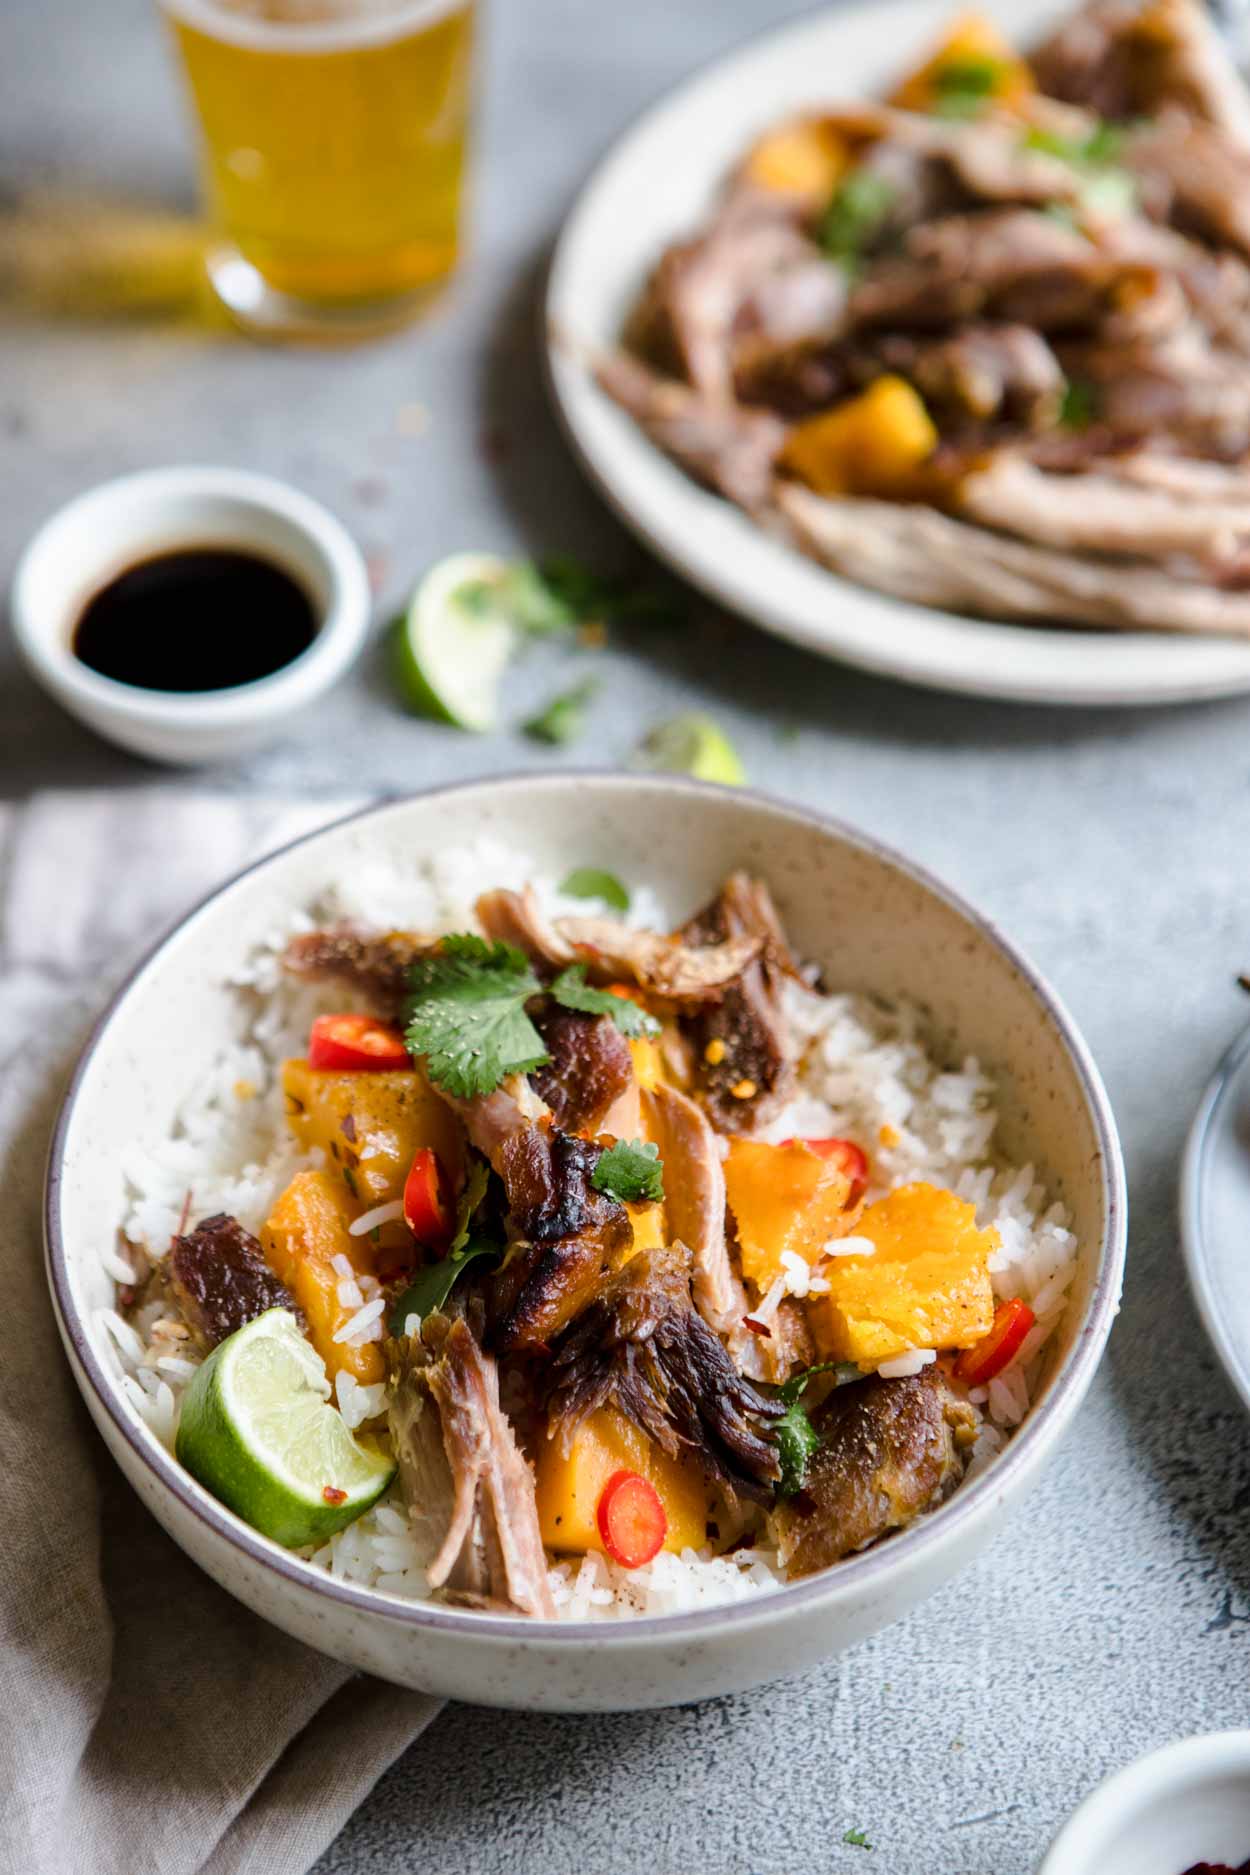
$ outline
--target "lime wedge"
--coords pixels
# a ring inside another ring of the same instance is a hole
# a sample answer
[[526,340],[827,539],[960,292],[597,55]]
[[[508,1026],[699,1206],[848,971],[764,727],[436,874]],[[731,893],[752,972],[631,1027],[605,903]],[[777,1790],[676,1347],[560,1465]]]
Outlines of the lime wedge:
[[385,1490],[396,1470],[393,1461],[367,1440],[354,1437],[329,1401],[330,1389],[323,1363],[288,1310],[272,1308],[221,1342],[199,1369],[185,1396],[176,1444],[176,1457],[205,1488],[264,1535],[292,1549],[324,1540],[363,1513]]
[[638,757],[641,767],[664,772],[685,774],[701,780],[736,786],[744,784],[747,776],[738,753],[725,735],[709,717],[691,711],[659,726],[648,735],[639,747]]
[[505,583],[513,572],[509,562],[491,554],[465,553],[447,557],[428,570],[418,586],[407,612],[396,626],[395,668],[400,690],[413,710],[479,733],[495,727],[499,682],[516,644],[516,628],[507,606]]

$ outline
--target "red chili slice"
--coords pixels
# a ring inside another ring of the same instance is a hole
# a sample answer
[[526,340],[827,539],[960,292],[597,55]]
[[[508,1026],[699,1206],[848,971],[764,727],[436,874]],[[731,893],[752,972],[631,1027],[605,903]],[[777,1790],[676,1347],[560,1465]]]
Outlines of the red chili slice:
[[801,1143],[822,1159],[836,1161],[852,1184],[847,1204],[857,1203],[867,1186],[869,1171],[867,1158],[858,1146],[843,1138],[823,1138],[789,1139],[780,1143],[787,1145]]
[[989,1334],[980,1342],[962,1352],[955,1365],[955,1375],[968,1386],[982,1386],[1005,1369],[1016,1354],[1035,1321],[1034,1312],[1022,1299],[1014,1298],[999,1305]]
[[308,1048],[308,1063],[314,1069],[350,1071],[406,1069],[411,1063],[402,1033],[396,1028],[363,1014],[341,1013],[317,1017],[312,1024]]
[[455,1214],[447,1177],[436,1152],[430,1148],[420,1148],[415,1154],[404,1186],[403,1205],[405,1222],[420,1243],[434,1245],[446,1242],[454,1234]]
[[606,1552],[624,1568],[635,1569],[652,1560],[662,1547],[667,1534],[667,1517],[657,1492],[651,1483],[638,1474],[622,1468],[610,1477],[601,1494],[597,1508],[597,1525]]

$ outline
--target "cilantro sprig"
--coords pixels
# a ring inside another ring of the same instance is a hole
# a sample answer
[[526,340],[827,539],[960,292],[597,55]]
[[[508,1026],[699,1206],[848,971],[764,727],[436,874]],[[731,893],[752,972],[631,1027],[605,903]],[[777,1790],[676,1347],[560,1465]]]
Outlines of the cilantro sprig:
[[874,1846],[868,1839],[865,1830],[856,1828],[846,1830],[842,1840],[845,1844],[871,1851]]
[[595,1015],[608,1015],[624,1036],[632,1038],[657,1036],[662,1029],[659,1021],[630,999],[590,986],[586,981],[586,965],[574,964],[563,970],[552,982],[549,990],[555,1001],[568,1010]]
[[522,730],[529,738],[554,746],[566,746],[577,740],[584,732],[588,707],[599,687],[597,680],[588,679],[552,697],[544,707],[522,724]]
[[654,1143],[637,1141],[618,1141],[602,1153],[591,1175],[590,1183],[597,1191],[622,1203],[660,1202],[664,1199],[663,1170],[658,1148]]
[[825,1373],[835,1373],[839,1386],[864,1378],[857,1364],[829,1361],[812,1366],[793,1376],[779,1389],[778,1398],[785,1410],[781,1417],[772,1422],[772,1431],[776,1442],[781,1473],[777,1488],[778,1497],[792,1497],[804,1488],[810,1463],[822,1442],[802,1403],[802,1396],[813,1377]]
[[529,1072],[549,1059],[541,1037],[524,1009],[527,1001],[543,989],[522,950],[466,933],[444,937],[435,953],[417,960],[410,971],[411,996],[405,1042],[412,1054],[423,1057],[429,1078],[457,1099],[490,1093],[512,1074]]
[[944,60],[931,80],[935,114],[950,118],[976,117],[998,90],[1005,70],[1002,62],[991,57],[971,55]]
[[817,237],[827,256],[852,274],[857,270],[864,253],[880,234],[897,200],[898,190],[891,181],[866,167],[849,174],[836,191],[820,223]]

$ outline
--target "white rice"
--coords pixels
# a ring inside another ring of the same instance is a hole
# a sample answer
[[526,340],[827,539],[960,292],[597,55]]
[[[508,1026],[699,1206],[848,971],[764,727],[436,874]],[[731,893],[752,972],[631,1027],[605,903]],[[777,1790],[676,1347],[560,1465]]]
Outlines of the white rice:
[[[950,1071],[928,1054],[920,1011],[845,993],[827,997],[793,984],[786,991],[791,1019],[804,1042],[796,1096],[765,1130],[764,1138],[851,1136],[868,1151],[874,1182],[867,1197],[916,1180],[946,1186],[975,1206],[979,1223],[1000,1233],[990,1272],[997,1298],[1025,1298],[1038,1319],[1011,1366],[971,1396],[984,1415],[968,1476],[990,1463],[1027,1412],[1047,1342],[1062,1315],[1076,1266],[1076,1242],[1062,1206],[1052,1202],[1031,1166],[1013,1167],[996,1155],[994,1086],[973,1058]],[[182,1105],[171,1138],[135,1145],[123,1163],[130,1193],[122,1233],[137,1252],[161,1255],[184,1220],[226,1210],[255,1233],[295,1172],[320,1161],[296,1147],[286,1128],[279,1076],[283,1058],[303,1052],[312,1016],[348,998],[292,979],[281,970],[280,956],[291,934],[334,919],[434,932],[472,927],[474,899],[483,887],[534,884],[546,912],[587,911],[586,901],[564,900],[515,850],[487,840],[409,872],[366,860],[269,938],[236,979],[243,1032]],[[760,1547],[717,1558],[709,1551],[664,1552],[643,1568],[627,1572],[600,1554],[554,1562],[549,1577],[560,1620],[594,1620],[685,1611],[769,1592],[784,1581],[774,1553]],[[173,1449],[181,1395],[199,1361],[180,1324],[162,1318],[159,1305],[128,1321],[113,1308],[98,1311],[98,1338],[129,1399],[163,1443]],[[307,1558],[336,1577],[408,1598],[429,1596],[399,1489]],[[384,1306],[378,1284],[341,1256],[335,1263],[340,1301],[353,1312],[335,1339],[357,1345],[382,1338]],[[780,1277],[751,1313],[767,1327],[785,1296],[827,1293],[828,1281],[798,1256],[786,1256]],[[340,1372],[335,1401],[352,1430],[384,1411],[385,1386],[364,1387]],[[668,929],[689,907],[664,905],[638,888],[629,916],[636,923]],[[100,1262],[116,1283],[134,1279],[130,1258],[105,1244]],[[881,1373],[917,1373],[934,1357],[917,1349],[881,1366]],[[825,1246],[829,1255],[871,1253],[870,1240],[847,1238]],[[390,1219],[398,1207],[384,1206],[358,1221],[357,1232]]]

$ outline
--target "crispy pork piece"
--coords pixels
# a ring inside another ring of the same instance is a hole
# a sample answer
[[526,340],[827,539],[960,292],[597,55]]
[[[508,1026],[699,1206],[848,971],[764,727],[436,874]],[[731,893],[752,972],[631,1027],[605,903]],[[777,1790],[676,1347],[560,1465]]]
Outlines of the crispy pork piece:
[[414,1538],[431,1587],[443,1588],[449,1599],[508,1612],[551,1618],[555,1615],[537,1516],[533,1477],[499,1402],[497,1369],[464,1319],[432,1314],[422,1323],[419,1336],[386,1342],[388,1422]]
[[1114,313],[1122,323],[1158,327],[1151,296],[1166,289],[1166,275],[1107,256],[1082,233],[1030,208],[1004,208],[970,215],[954,215],[916,227],[906,236],[900,253],[877,260],[851,292],[848,317],[853,330],[895,325],[929,329],[965,321],[989,319],[1026,324],[1043,333],[1096,330]]
[[548,1126],[532,1126],[512,1135],[502,1149],[499,1166],[508,1198],[507,1237],[511,1253],[490,1284],[491,1344],[503,1352],[547,1345],[599,1290],[634,1239],[632,1225],[625,1207],[594,1189],[590,1181],[601,1154],[601,1147]]
[[[898,198],[910,212],[882,219],[883,241],[887,244],[912,225],[952,212],[987,203],[1033,204],[1074,203],[1080,199],[1082,180],[1069,162],[1021,137],[1018,121],[993,118],[962,120],[896,109],[884,104],[870,102],[838,107],[826,114],[831,127],[846,140],[876,139],[861,164],[889,182],[898,177],[903,184]],[[930,166],[924,184],[914,166],[919,161]],[[895,153],[907,155],[913,166],[909,172],[902,168]]]
[[163,1268],[167,1293],[174,1300],[196,1343],[207,1351],[270,1308],[287,1308],[302,1321],[304,1317],[287,1286],[272,1272],[260,1244],[234,1217],[221,1213],[202,1219],[189,1234],[175,1236]]
[[1107,222],[1099,231],[1098,242],[1104,252],[1132,264],[1169,271],[1183,295],[1191,313],[1209,339],[1218,347],[1244,356],[1250,354],[1250,266],[1235,254],[1215,251],[1169,227],[1138,216],[1127,216]]
[[600,1133],[611,1110],[634,1082],[633,1058],[627,1041],[610,1016],[593,1016],[548,1004],[534,1019],[549,1056],[549,1061],[532,1073],[532,1085],[550,1109],[558,1127],[567,1132]]
[[534,888],[528,884],[519,891],[499,889],[482,894],[476,901],[475,912],[485,934],[492,941],[510,943],[523,951],[542,975],[549,976],[577,960],[571,945],[561,939],[551,922],[541,911]]
[[1140,487],[1101,474],[1050,475],[1006,450],[961,481],[957,499],[958,511],[966,518],[1041,545],[1072,550],[1131,555],[1150,560],[1185,554],[1210,562],[1233,559],[1244,551],[1250,537],[1250,505],[1244,499],[1205,506],[1177,502],[1169,493]]
[[828,501],[794,484],[778,490],[778,504],[804,546],[836,570],[866,586],[913,602],[996,619],[1013,618],[1120,628],[1250,635],[1250,593],[1207,586],[1140,561],[1095,559],[1006,538],[923,507],[857,500]]
[[731,875],[716,898],[681,929],[680,939],[691,945],[753,944],[753,959],[715,1004],[688,1012],[683,1022],[696,1071],[699,1096],[719,1129],[732,1133],[752,1130],[786,1099],[792,1078],[796,1043],[781,1003],[782,978],[798,974],[770,894],[764,884],[741,872]]
[[378,1013],[392,1019],[400,1015],[409,992],[409,972],[413,962],[431,948],[436,940],[409,932],[370,933],[346,924],[298,935],[290,940],[283,957],[284,967],[294,975],[340,982],[364,994]]
[[844,276],[823,257],[792,215],[758,195],[728,197],[708,227],[693,239],[666,249],[653,273],[631,325],[630,344],[662,368],[683,379],[711,403],[726,400],[730,389],[734,337],[745,330],[781,338],[801,330],[837,330],[846,299]]
[[1165,344],[1131,345],[1100,342],[1065,345],[1060,352],[1071,379],[1086,388],[1097,423],[1117,439],[1121,449],[1133,443],[1171,443],[1176,449],[1237,462],[1250,447],[1250,363],[1246,358],[1211,347],[1200,332],[1193,328]]
[[1250,147],[1213,127],[1195,122],[1182,112],[1166,112],[1126,137],[1122,162],[1137,178],[1146,214],[1219,246],[1231,247],[1242,257],[1250,256]]
[[814,1573],[903,1527],[941,1500],[960,1479],[980,1421],[974,1409],[956,1395],[938,1369],[931,1366],[915,1377],[890,1380],[875,1378],[836,1389],[811,1418],[822,1443],[811,1461],[803,1494],[778,1504],[772,1519],[782,1564],[792,1578]]
[[688,1246],[692,1260],[694,1302],[710,1326],[728,1342],[744,1372],[753,1350],[746,1345],[753,1339],[741,1324],[749,1309],[743,1286],[731,1263],[726,1234],[726,1184],[716,1137],[701,1107],[678,1090],[662,1082],[641,1097],[648,1138],[656,1141],[665,1170],[665,1202],[670,1236]]
[[1218,127],[1232,137],[1250,142],[1250,100],[1208,9],[1195,0],[1095,0],[1062,22],[1029,57],[1042,91],[1055,98],[1085,107],[1117,122],[1153,116],[1170,106]]
[[714,399],[672,378],[661,377],[643,363],[621,352],[600,359],[595,376],[605,392],[634,418],[655,444],[701,483],[750,511],[765,501],[771,484],[773,464],[787,433],[785,424],[770,412],[738,406],[725,395]]
[[1020,323],[972,323],[951,333],[868,332],[830,346],[798,346],[758,358],[738,375],[737,393],[749,402],[761,402],[796,418],[819,411],[888,373],[906,378],[917,388],[940,427],[966,422],[1009,422],[1031,430],[1051,427],[1059,416],[1065,385],[1064,373],[1051,347],[1039,333]]
[[738,1496],[768,1502],[779,1468],[775,1446],[757,1425],[779,1416],[781,1409],[738,1372],[724,1346],[692,1304],[690,1254],[683,1244],[636,1252],[558,1340],[546,1381],[550,1432],[568,1446],[581,1421],[601,1407],[614,1405],[670,1455],[693,1454],[709,1474]]

